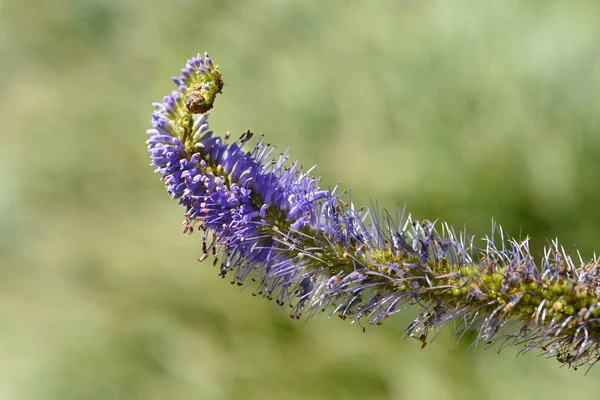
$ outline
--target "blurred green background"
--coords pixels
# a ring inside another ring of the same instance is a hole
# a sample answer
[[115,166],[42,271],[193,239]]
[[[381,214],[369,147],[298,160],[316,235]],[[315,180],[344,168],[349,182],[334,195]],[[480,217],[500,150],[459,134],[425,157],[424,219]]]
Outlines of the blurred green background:
[[192,54],[206,50],[221,67],[227,84],[210,118],[216,132],[262,131],[280,150],[288,146],[305,167],[317,164],[325,186],[340,180],[360,204],[375,198],[388,209],[405,203],[416,218],[445,219],[459,228],[466,222],[472,235],[485,235],[496,217],[512,235],[531,235],[535,254],[539,254],[549,238],[560,237],[568,252],[580,249],[587,259],[600,247],[600,3],[592,1],[332,1],[200,1],[40,0],[0,2],[0,183],[0,399],[72,400],[145,399],[472,399],[591,398],[600,392],[600,366],[586,376],[530,353],[515,359],[518,350],[477,349],[464,354],[468,341],[449,352],[453,333],[448,329],[422,351],[419,342],[396,337],[412,314],[407,312],[363,334],[357,326],[321,315],[309,322],[293,321],[270,303],[221,280],[210,263],[199,264],[200,237],[180,234],[181,209],[168,198],[150,166],[144,142],[154,102],[173,89],[170,79]]

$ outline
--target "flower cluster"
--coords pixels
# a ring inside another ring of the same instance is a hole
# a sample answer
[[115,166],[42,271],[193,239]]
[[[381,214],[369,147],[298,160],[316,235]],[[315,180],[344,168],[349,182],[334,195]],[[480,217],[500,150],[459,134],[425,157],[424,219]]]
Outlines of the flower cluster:
[[523,353],[536,348],[572,367],[591,366],[600,360],[600,276],[598,260],[573,260],[555,240],[537,264],[525,240],[509,239],[495,223],[483,249],[474,248],[474,238],[447,225],[415,220],[403,211],[392,215],[375,207],[355,207],[337,187],[321,191],[318,178],[300,169],[297,162],[289,164],[287,153],[274,156],[274,149],[261,137],[249,152],[242,149],[253,136],[249,130],[235,141],[216,136],[208,128],[208,111],[223,88],[220,71],[206,54],[189,59],[180,77],[172,79],[179,88],[155,105],[148,146],[152,161],[169,194],[185,207],[184,232],[202,231],[202,261],[212,255],[222,277],[230,277],[232,285],[256,282],[254,294],[263,296],[287,308],[293,318],[309,317],[318,312],[328,312],[362,325],[379,324],[391,315],[412,306],[420,307],[416,317],[406,328],[406,335],[419,339],[424,347],[430,334],[453,322],[458,340],[468,331],[476,332],[476,343],[518,345]]

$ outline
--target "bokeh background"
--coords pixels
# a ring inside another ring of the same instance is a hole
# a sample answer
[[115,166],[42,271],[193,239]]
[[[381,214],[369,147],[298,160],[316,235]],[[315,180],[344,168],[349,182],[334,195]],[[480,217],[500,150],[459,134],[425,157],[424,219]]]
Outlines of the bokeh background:
[[173,89],[170,79],[192,54],[206,50],[221,66],[227,84],[210,118],[216,132],[262,131],[281,150],[288,146],[305,167],[316,164],[326,186],[340,180],[359,204],[373,200],[390,209],[406,204],[416,218],[442,219],[481,238],[496,217],[512,235],[530,235],[537,255],[549,239],[559,236],[568,252],[578,249],[589,259],[600,245],[600,3],[592,1],[364,1],[238,1],[3,0],[0,9],[0,398],[66,400],[157,399],[468,399],[593,398],[600,392],[600,366],[585,376],[531,353],[516,358],[517,349],[467,351],[469,339],[451,352],[452,331],[445,331],[423,351],[417,341],[397,336],[412,314],[407,312],[363,334],[357,326],[321,315],[307,323],[292,320],[269,302],[222,281],[210,263],[199,264],[201,237],[180,234],[181,209],[168,197],[150,166],[145,144],[152,103]]

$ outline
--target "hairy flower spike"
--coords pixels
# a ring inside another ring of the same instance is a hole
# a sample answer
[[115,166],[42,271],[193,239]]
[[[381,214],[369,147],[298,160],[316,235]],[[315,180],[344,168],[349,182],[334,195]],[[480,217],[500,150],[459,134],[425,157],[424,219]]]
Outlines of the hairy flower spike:
[[600,264],[597,258],[585,263],[580,256],[575,262],[555,239],[538,265],[531,254],[528,240],[511,240],[495,222],[483,248],[476,248],[474,238],[447,225],[414,220],[403,211],[393,216],[374,205],[370,208],[358,207],[340,199],[337,186],[330,190],[319,190],[318,178],[300,169],[298,162],[287,165],[287,151],[274,157],[272,148],[260,138],[249,153],[241,149],[253,136],[249,130],[233,143],[228,143],[208,130],[207,114],[224,85],[217,67],[206,54],[189,59],[181,76],[172,80],[179,88],[155,105],[148,143],[152,161],[169,194],[185,207],[183,231],[191,234],[198,227],[203,235],[201,261],[212,255],[222,277],[230,277],[232,285],[256,282],[254,295],[260,295],[288,309],[292,318],[309,317],[324,310],[363,325],[379,324],[393,314],[416,305],[420,310],[406,329],[407,336],[415,337],[424,348],[430,335],[452,321],[459,341],[467,331],[476,331],[476,343],[520,346],[522,354],[536,348],[574,368],[584,365],[593,366],[600,358]]

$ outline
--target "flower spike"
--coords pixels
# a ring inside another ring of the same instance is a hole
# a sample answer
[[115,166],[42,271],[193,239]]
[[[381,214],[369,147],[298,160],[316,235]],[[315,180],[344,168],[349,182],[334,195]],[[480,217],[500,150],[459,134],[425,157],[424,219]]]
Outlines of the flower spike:
[[260,295],[288,309],[292,318],[309,317],[319,312],[328,312],[363,326],[382,323],[389,316],[412,306],[418,306],[419,312],[405,330],[407,336],[416,338],[425,348],[429,336],[453,321],[458,341],[470,330],[476,333],[476,343],[520,346],[523,353],[536,349],[574,368],[585,365],[590,367],[600,360],[600,264],[596,256],[592,261],[574,260],[555,239],[538,264],[531,254],[528,241],[510,239],[495,222],[483,248],[477,248],[466,231],[457,232],[447,224],[416,220],[402,212],[394,217],[376,206],[359,208],[341,199],[345,192],[319,189],[319,178],[300,169],[298,162],[288,163],[287,151],[274,157],[274,149],[260,138],[249,152],[242,149],[253,136],[249,130],[232,143],[208,130],[208,114],[223,86],[222,75],[206,53],[187,61],[180,77],[172,78],[178,89],[156,104],[147,142],[153,165],[165,185],[168,194],[185,208],[183,230],[187,234],[202,230],[202,261],[212,255],[223,277],[240,286],[254,282],[254,295]]

